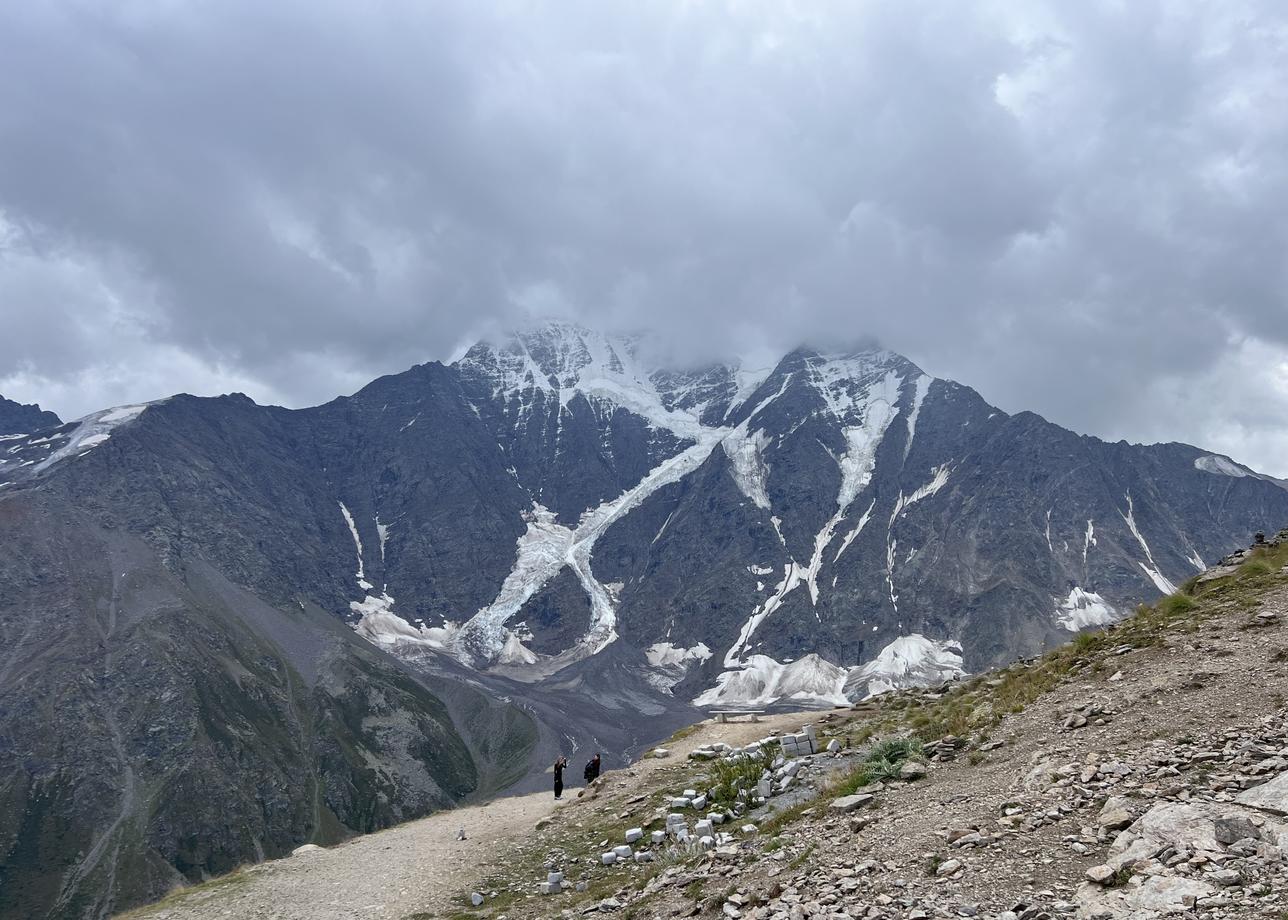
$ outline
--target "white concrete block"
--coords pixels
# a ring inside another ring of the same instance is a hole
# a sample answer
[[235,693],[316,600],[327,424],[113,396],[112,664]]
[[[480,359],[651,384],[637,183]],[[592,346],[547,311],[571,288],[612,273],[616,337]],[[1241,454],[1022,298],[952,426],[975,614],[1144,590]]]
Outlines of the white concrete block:
[[643,838],[644,834],[643,830],[640,828],[632,828],[625,831],[624,839],[627,844],[635,843]]

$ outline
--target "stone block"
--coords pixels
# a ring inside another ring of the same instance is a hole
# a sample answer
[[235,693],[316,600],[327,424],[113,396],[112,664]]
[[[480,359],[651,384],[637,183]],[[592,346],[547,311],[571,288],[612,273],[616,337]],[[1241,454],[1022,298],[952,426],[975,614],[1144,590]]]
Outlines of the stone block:
[[643,838],[644,834],[643,830],[640,828],[632,828],[625,831],[624,838],[627,844],[635,843]]
[[874,796],[870,794],[856,794],[838,798],[831,803],[829,807],[830,811],[836,813],[846,813],[851,812],[861,807],[865,806],[874,800]]

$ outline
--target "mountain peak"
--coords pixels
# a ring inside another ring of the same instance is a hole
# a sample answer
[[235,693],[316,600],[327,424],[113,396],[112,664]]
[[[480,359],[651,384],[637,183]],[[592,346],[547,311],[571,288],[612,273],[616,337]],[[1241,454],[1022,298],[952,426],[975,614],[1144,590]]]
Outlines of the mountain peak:
[[26,434],[57,427],[62,424],[61,418],[53,412],[44,410],[37,404],[22,404],[0,396],[0,435],[11,434]]

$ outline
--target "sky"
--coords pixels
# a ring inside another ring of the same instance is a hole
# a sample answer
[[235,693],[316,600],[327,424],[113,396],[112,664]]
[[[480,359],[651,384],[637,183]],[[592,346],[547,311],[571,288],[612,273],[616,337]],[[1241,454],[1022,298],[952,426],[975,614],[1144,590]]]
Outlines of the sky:
[[787,350],[805,341],[826,350],[873,338],[937,375],[967,383],[1005,411],[1033,410],[1066,427],[1115,440],[1192,442],[1288,477],[1288,6],[1278,2],[1040,2],[591,0],[386,0],[380,3],[0,0],[0,394],[75,417],[93,409],[174,394],[244,392],[263,404],[313,405],[420,362],[446,359],[472,339],[553,315],[607,330],[656,328],[704,356]]

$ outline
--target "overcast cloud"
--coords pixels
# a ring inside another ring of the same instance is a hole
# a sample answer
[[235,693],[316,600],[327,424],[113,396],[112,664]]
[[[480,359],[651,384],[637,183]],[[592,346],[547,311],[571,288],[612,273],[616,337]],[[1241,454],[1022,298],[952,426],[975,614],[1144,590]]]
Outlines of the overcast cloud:
[[299,2],[0,2],[0,393],[74,416],[98,407],[174,393],[243,391],[262,402],[310,405],[421,361],[446,358],[470,337],[549,313],[612,328],[649,324],[680,332],[701,349],[838,345],[868,335],[1012,411],[1030,408],[1066,426],[1108,438],[1197,442],[1279,475],[1288,475],[1288,8],[1277,2],[739,2]]

